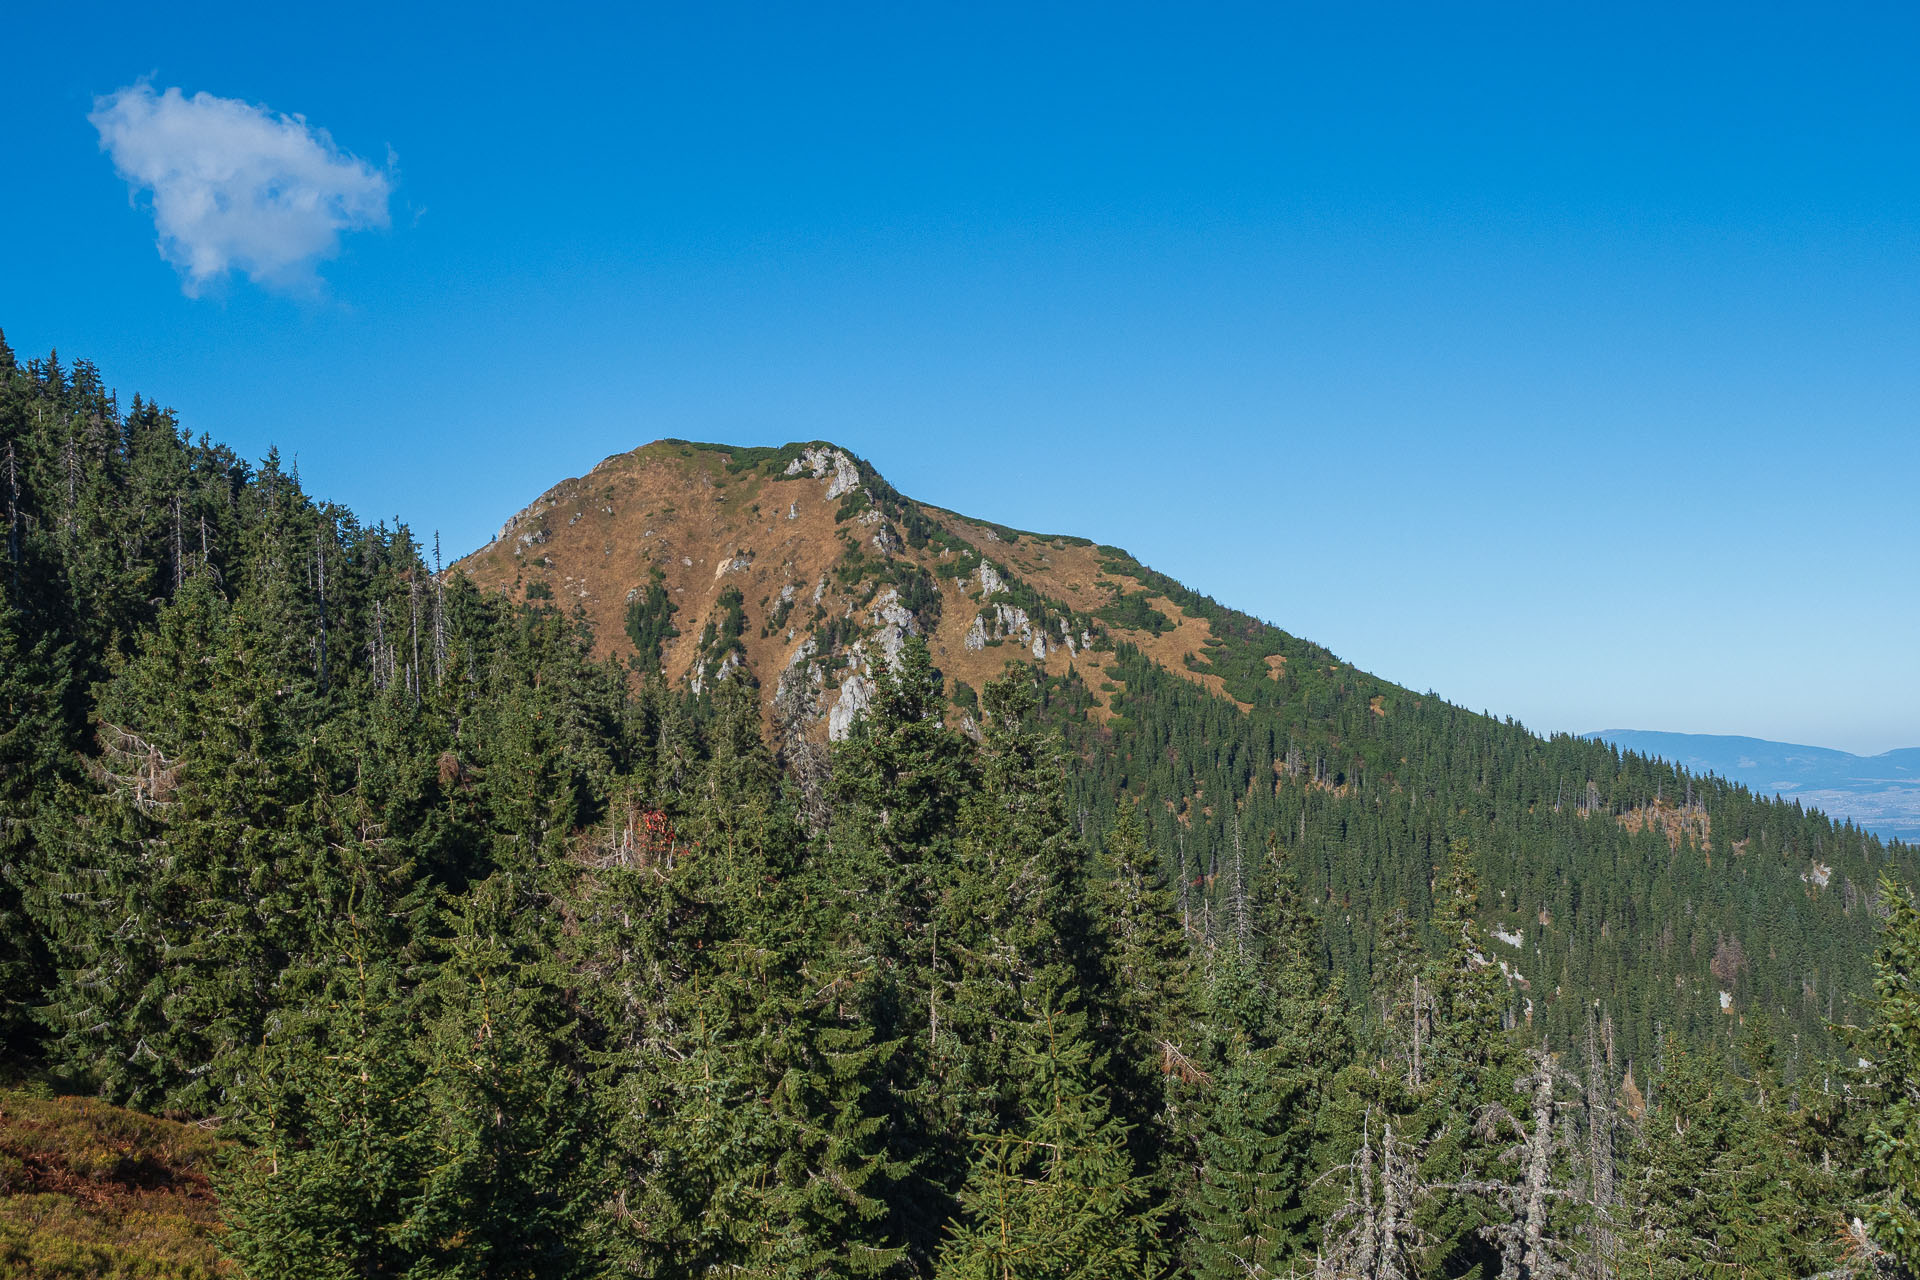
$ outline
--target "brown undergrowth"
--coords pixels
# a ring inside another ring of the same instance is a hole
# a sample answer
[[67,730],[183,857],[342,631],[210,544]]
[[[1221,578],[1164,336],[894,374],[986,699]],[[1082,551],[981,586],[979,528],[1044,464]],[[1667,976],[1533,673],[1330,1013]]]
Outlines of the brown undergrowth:
[[75,1280],[110,1277],[127,1280],[209,1280],[239,1277],[238,1269],[218,1254],[219,1208],[210,1180],[226,1143],[202,1128],[121,1109],[90,1098],[36,1095],[31,1089],[0,1088],[0,1275],[23,1280]]

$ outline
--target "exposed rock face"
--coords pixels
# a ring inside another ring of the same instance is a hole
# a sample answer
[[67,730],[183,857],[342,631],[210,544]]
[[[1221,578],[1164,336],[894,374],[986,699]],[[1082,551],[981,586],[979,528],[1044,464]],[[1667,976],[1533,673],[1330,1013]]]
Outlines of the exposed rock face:
[[897,664],[906,636],[918,633],[917,623],[911,612],[900,603],[898,591],[890,586],[876,598],[871,608],[870,615],[873,622],[879,629],[874,639],[890,668]]
[[[724,656],[713,672],[711,684],[715,686],[729,678],[733,672],[743,665],[741,654],[736,650],[729,650]],[[689,688],[697,695],[705,691],[709,684],[703,669],[698,667],[689,675]]]
[[978,566],[977,575],[983,600],[1004,589],[1004,584],[998,572],[991,563],[983,559]]
[[555,505],[550,491],[530,506],[510,517],[483,549],[491,548],[500,543],[511,543],[514,555],[519,556],[528,547],[544,542],[549,535],[544,517]]
[[870,679],[855,671],[841,685],[838,698],[829,713],[828,724],[828,736],[831,741],[841,741],[847,737],[859,715],[871,705],[874,688]]
[[841,450],[815,447],[808,449],[790,463],[785,473],[788,477],[808,474],[817,479],[831,476],[824,499],[831,502],[860,486],[858,468],[851,458]]
[[[1001,603],[976,615],[963,640],[964,647],[970,651],[977,651],[996,640],[1017,638],[1022,646],[1030,651],[1034,658],[1044,661],[1049,653],[1057,650],[1061,646],[1049,642],[1041,628],[1035,626],[1023,607]],[[1066,646],[1072,653],[1074,646],[1068,623],[1062,620],[1061,629],[1067,635]]]
[[805,736],[807,726],[817,720],[819,695],[824,682],[824,675],[819,665],[811,660],[819,649],[815,637],[809,636],[794,649],[777,681],[774,704],[776,725],[783,740]]

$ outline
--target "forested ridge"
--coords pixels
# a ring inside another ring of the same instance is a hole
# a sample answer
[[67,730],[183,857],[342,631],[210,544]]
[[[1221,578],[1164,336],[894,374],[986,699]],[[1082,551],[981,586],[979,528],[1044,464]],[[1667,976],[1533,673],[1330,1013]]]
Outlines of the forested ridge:
[[[0,481],[8,507],[0,593],[0,945],[7,1067],[17,1077],[220,1128],[223,1246],[249,1276],[1137,1276],[1892,1275],[1919,1262],[1920,940],[1908,852],[1812,814],[1575,738],[1548,740],[1354,672],[1320,650],[1102,551],[1139,589],[1116,597],[1107,630],[1034,592],[1022,606],[1088,625],[1067,675],[1015,661],[977,690],[943,678],[924,639],[908,630],[848,735],[825,750],[773,735],[750,666],[717,660],[764,617],[736,590],[724,613],[670,624],[701,639],[703,687],[663,679],[657,655],[597,656],[585,620],[539,592],[484,593],[412,534],[310,498],[275,456],[251,465],[140,398],[122,409],[89,365],[18,359],[0,342]],[[1134,641],[1160,632],[1151,599],[1211,624],[1202,672],[1169,672]],[[913,535],[921,510],[869,479],[872,508]],[[659,646],[669,599],[638,633]],[[917,582],[880,558],[857,573]]]

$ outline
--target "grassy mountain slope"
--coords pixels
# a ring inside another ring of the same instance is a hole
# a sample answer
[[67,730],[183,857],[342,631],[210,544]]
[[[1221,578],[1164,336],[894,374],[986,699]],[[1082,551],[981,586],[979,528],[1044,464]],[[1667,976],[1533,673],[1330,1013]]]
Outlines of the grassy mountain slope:
[[951,689],[953,721],[967,723],[975,689],[1015,660],[1044,676],[1048,710],[1071,744],[1077,802],[1092,815],[1123,793],[1146,798],[1152,838],[1196,928],[1234,929],[1275,857],[1287,857],[1321,904],[1330,962],[1356,994],[1372,987],[1381,925],[1399,912],[1422,921],[1450,844],[1465,841],[1484,879],[1483,908],[1512,997],[1511,1013],[1562,1045],[1583,1035],[1589,1001],[1598,1001],[1611,1053],[1644,1060],[1667,1034],[1712,1040],[1763,1012],[1796,1058],[1839,1050],[1828,1029],[1865,987],[1873,884],[1886,868],[1911,871],[1911,851],[1825,817],[1599,743],[1563,736],[1550,741],[1353,669],[1322,648],[1194,593],[1116,550],[1076,538],[1022,533],[914,502],[893,490],[868,464],[826,443],[747,450],[666,440],[615,458],[550,490],[458,566],[483,588],[577,606],[592,623],[601,653],[650,663],[635,647],[671,630],[658,649],[667,678],[701,687],[718,678],[755,678],[776,737],[817,739],[842,733],[903,633],[924,633]]

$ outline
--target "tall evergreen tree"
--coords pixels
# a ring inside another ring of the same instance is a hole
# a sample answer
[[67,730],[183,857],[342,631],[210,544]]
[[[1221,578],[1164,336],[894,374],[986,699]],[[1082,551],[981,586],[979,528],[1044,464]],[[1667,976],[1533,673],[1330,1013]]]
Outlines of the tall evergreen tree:
[[1901,1267],[1920,1273],[1920,910],[1911,891],[1888,876],[1881,881],[1879,901],[1886,918],[1874,958],[1874,989],[1871,1018],[1861,1037],[1861,1051],[1868,1055],[1867,1075],[1876,1095],[1866,1145],[1881,1182],[1869,1212],[1873,1238]]
[[47,632],[30,640],[4,585],[0,585],[0,1045],[0,1060],[17,1069],[36,1058],[41,1029],[33,1016],[53,976],[41,922],[26,909],[37,883],[57,872],[44,861],[34,834],[36,822],[60,786],[73,784],[73,763],[64,749],[66,735],[62,712],[68,681],[65,658]]
[[1097,1082],[1098,1064],[1084,1034],[1084,1016],[1061,1007],[1058,991],[1045,985],[1031,994],[1035,1002],[1018,1028],[1007,1028],[1015,1042],[1018,1064],[1032,1082],[1020,1121],[1000,1131],[976,1136],[977,1151],[960,1197],[963,1214],[941,1253],[935,1275],[943,1280],[1126,1280],[1158,1274],[1164,1254],[1156,1232],[1161,1212],[1150,1204],[1148,1183],[1134,1169],[1123,1124],[1113,1116]]

